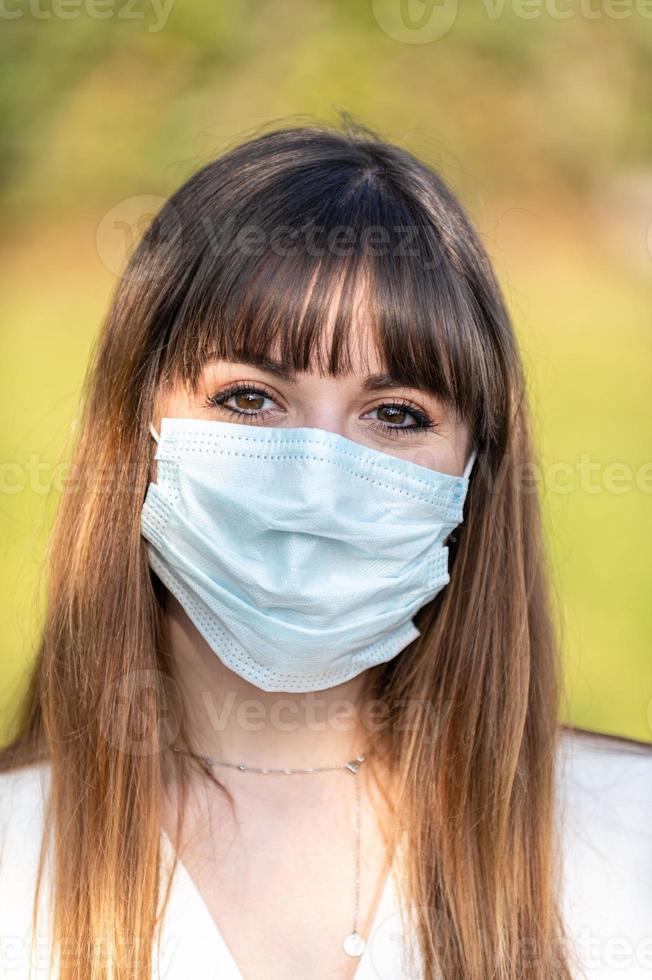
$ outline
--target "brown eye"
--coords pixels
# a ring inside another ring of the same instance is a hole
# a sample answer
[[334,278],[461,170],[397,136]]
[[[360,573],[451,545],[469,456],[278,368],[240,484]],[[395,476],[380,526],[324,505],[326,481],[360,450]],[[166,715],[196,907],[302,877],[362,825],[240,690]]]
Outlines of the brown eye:
[[231,385],[227,390],[209,396],[207,400],[208,406],[217,408],[234,416],[242,418],[249,417],[253,420],[268,416],[273,409],[269,406],[275,404],[274,398],[267,392],[261,388],[247,384]]
[[233,399],[237,408],[241,410],[261,410],[265,401],[265,397],[258,393],[252,392],[240,392],[231,396]]
[[377,409],[379,420],[389,424],[400,425],[404,424],[409,413],[405,409],[398,406],[383,406]]
[[372,421],[383,434],[393,437],[401,437],[423,433],[429,430],[437,428],[438,424],[416,406],[402,401],[395,401],[379,405],[373,410]]

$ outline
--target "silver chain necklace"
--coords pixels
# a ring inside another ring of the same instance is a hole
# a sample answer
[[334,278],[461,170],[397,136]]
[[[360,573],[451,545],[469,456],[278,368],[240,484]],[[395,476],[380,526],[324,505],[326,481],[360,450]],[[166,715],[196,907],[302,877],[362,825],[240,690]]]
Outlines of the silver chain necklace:
[[[361,831],[361,796],[359,779],[355,778],[355,861],[354,907],[352,930],[344,939],[342,945],[346,954],[352,957],[361,957],[365,947],[365,941],[358,931],[359,906],[360,902],[360,853]],[[244,763],[235,763],[204,756],[199,757],[202,762],[210,768],[216,766],[265,775],[281,775],[312,774],[321,772],[342,770],[350,773],[355,777],[366,758],[364,753],[343,764],[305,768],[274,768],[250,766]],[[179,745],[172,745],[173,751],[178,752],[184,751]]]

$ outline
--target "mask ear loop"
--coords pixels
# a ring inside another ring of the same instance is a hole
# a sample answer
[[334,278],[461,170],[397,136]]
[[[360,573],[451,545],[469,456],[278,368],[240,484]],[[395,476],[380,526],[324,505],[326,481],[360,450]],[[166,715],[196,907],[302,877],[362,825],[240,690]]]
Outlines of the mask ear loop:
[[[474,448],[471,453],[464,470],[463,475],[463,479],[468,479],[472,470],[474,464],[477,458],[477,450]],[[458,527],[450,534],[446,540],[451,545],[456,545],[458,542]]]
[[152,436],[155,440],[158,445],[160,438],[155,429],[152,423],[150,423],[149,428],[149,430]]
[[470,456],[463,473],[463,478],[468,479],[472,470],[474,464],[477,458],[477,452],[474,447]]

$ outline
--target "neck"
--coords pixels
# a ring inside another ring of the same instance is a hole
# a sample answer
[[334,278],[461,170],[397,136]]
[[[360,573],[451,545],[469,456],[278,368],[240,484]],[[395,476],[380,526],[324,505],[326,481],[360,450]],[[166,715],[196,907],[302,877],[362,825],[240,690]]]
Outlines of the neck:
[[226,761],[270,768],[314,767],[343,764],[369,749],[373,744],[373,728],[363,722],[365,714],[361,709],[361,698],[366,678],[365,674],[330,689],[307,694],[263,691],[226,667],[200,635],[175,597],[169,594],[166,618],[168,644],[172,657],[174,680],[181,698],[185,728],[192,740],[191,748],[205,756]]

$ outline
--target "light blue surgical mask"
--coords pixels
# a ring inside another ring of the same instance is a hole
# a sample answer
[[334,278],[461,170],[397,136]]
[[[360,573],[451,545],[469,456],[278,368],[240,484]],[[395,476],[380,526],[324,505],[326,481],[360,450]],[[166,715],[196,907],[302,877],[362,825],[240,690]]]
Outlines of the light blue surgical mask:
[[360,444],[338,434],[314,427],[276,428],[191,418],[163,418],[156,439],[157,482],[149,484],[141,515],[141,531],[148,543],[149,565],[177,599],[213,651],[227,667],[264,691],[309,692],[330,688],[394,657],[421,634],[411,619],[418,610],[436,596],[449,581],[447,536],[462,522],[468,479],[477,454],[473,451],[462,476],[448,475]]

